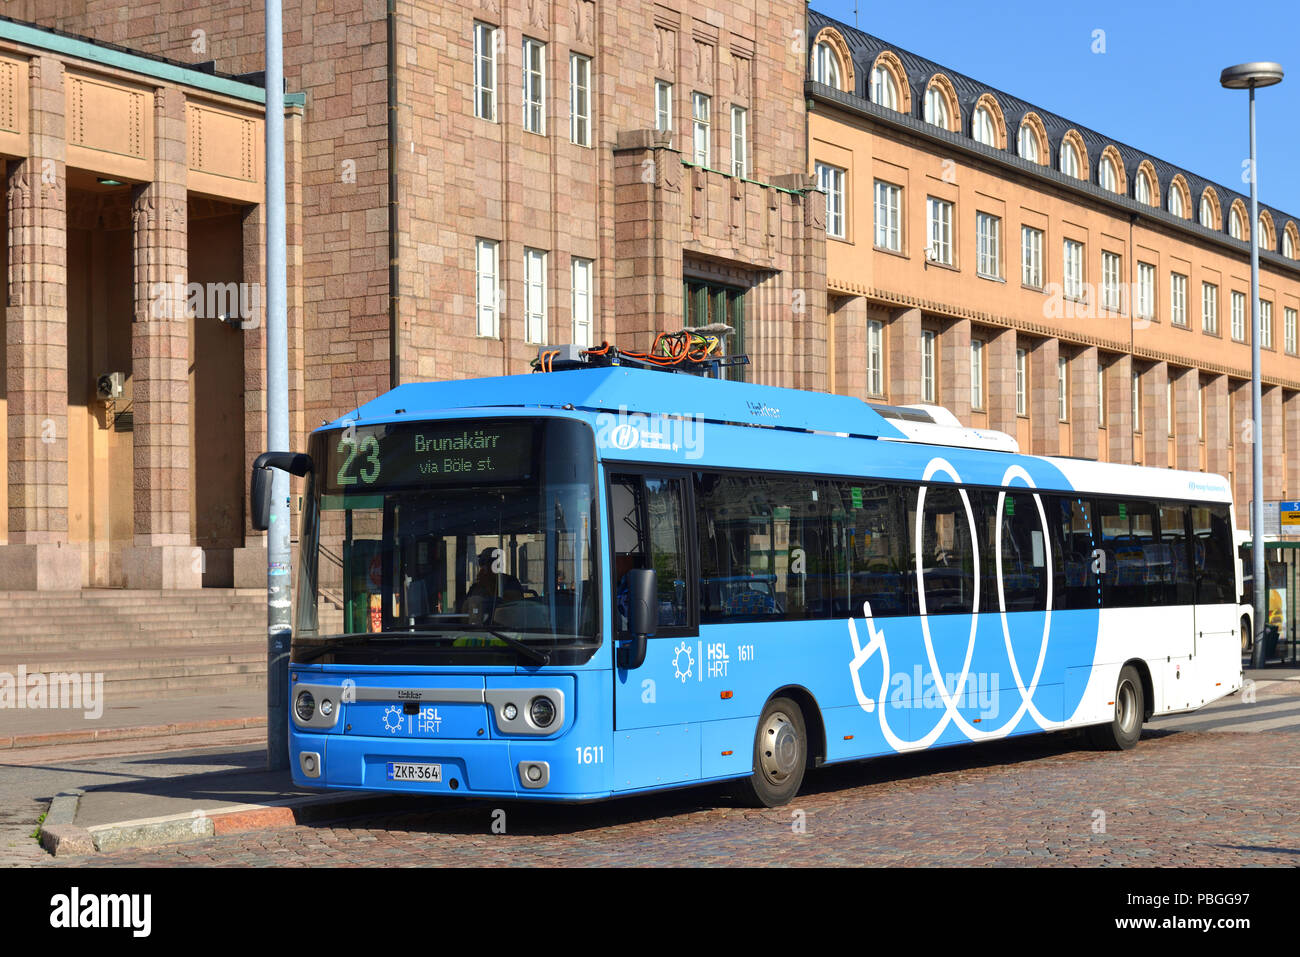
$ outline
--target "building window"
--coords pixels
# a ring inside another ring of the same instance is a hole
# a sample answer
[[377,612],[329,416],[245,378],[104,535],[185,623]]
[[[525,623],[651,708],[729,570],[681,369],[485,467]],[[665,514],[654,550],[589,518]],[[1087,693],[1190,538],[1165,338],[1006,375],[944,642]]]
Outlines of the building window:
[[1103,367],[1099,364],[1097,369],[1098,421],[1099,428],[1106,428],[1105,410],[1106,406],[1105,371]]
[[1022,123],[1019,129],[1017,140],[1017,152],[1021,158],[1034,163],[1040,163],[1040,146],[1036,132],[1030,124]]
[[928,257],[931,261],[947,265],[953,265],[952,226],[953,203],[929,197],[927,201],[928,211],[928,234],[929,238]]
[[1108,156],[1103,156],[1100,163],[1098,174],[1099,184],[1105,189],[1112,192],[1119,192],[1117,173],[1112,159]]
[[523,126],[525,131],[545,135],[545,60],[546,44],[526,37],[523,40]]
[[1282,252],[1285,258],[1294,260],[1297,258],[1296,253],[1296,243],[1291,229],[1286,229],[1282,235]]
[[821,83],[842,90],[841,72],[839,59],[830,43],[823,41],[816,44],[814,50],[812,78],[814,82]]
[[1260,349],[1273,349],[1272,323],[1272,302],[1260,299],[1259,306],[1259,333]]
[[899,107],[898,89],[893,73],[883,64],[877,64],[872,72],[870,97],[873,102],[883,107],[897,111]]
[[572,340],[575,345],[590,346],[592,342],[593,308],[592,289],[593,283],[594,261],[589,259],[574,258],[571,262],[572,296]]
[[1146,205],[1151,205],[1151,198],[1152,194],[1150,182],[1145,172],[1139,171],[1135,177],[1134,190],[1134,196],[1135,200]]
[[1022,226],[1022,284],[1040,290],[1043,286],[1043,246],[1044,236],[1043,231],[1027,226]]
[[1245,241],[1246,238],[1243,217],[1239,209],[1233,208],[1230,214],[1230,225],[1229,223],[1230,235],[1235,239]]
[[978,142],[986,146],[997,147],[997,136],[993,116],[986,106],[981,105],[976,110],[972,120],[972,136]]
[[[746,354],[745,298],[743,289],[690,280],[684,282],[684,301],[683,326],[698,327],[716,324],[730,325],[734,332],[721,338],[721,356],[740,356]],[[739,364],[722,367],[724,378],[731,381],[745,381],[747,365]]]
[[1113,312],[1120,312],[1123,308],[1121,291],[1122,257],[1117,254],[1103,251],[1101,256],[1102,274],[1102,305],[1104,309]]
[[1072,142],[1068,140],[1063,140],[1061,145],[1059,162],[1060,172],[1066,175],[1076,178],[1080,178],[1080,166],[1078,154]]
[[749,176],[748,149],[747,109],[737,106],[731,106],[732,155],[732,175],[736,177],[745,178]]
[[476,21],[474,25],[475,105],[475,116],[495,122],[497,93],[496,84],[496,47],[498,32],[496,27]]
[[1134,433],[1141,433],[1141,379],[1139,371],[1132,371],[1131,381],[1132,424]]
[[711,167],[711,132],[710,127],[711,99],[708,95],[698,92],[692,92],[693,123],[693,162],[698,166]]
[[672,132],[673,126],[673,84],[665,81],[655,80],[655,130]]
[[1017,348],[1016,353],[1016,411],[1019,416],[1027,416],[1027,355],[1026,350]]
[[875,237],[874,242],[877,247],[897,252],[902,250],[901,223],[901,187],[878,180],[874,183],[875,201]]
[[1063,291],[1065,297],[1074,300],[1081,300],[1083,296],[1083,256],[1084,248],[1082,243],[1070,240],[1064,240],[1063,247]]
[[1174,182],[1170,184],[1168,192],[1168,208],[1170,213],[1180,218],[1184,218],[1185,214],[1185,207],[1183,195],[1178,183]]
[[1068,420],[1068,372],[1069,360],[1064,357],[1058,357],[1058,419],[1063,422]]
[[935,403],[935,333],[930,330],[922,330],[921,337],[921,400],[928,403]]
[[1171,289],[1170,318],[1171,324],[1187,328],[1188,323],[1187,312],[1187,287],[1188,281],[1185,275],[1171,273]]
[[984,341],[977,339],[971,339],[971,405],[973,409],[984,409],[984,378],[983,361]]
[[525,252],[525,341],[530,343],[545,344],[547,327],[547,252],[526,247]]
[[950,122],[948,103],[943,91],[938,85],[931,85],[926,92],[924,104],[924,118],[927,123],[949,130]]
[[499,241],[485,239],[476,239],[476,332],[478,336],[496,338],[499,334]]
[[1296,355],[1298,350],[1297,335],[1297,310],[1293,308],[1284,308],[1284,346],[1286,353]]
[[591,61],[588,57],[577,54],[570,54],[570,89],[571,143],[587,147],[591,146],[591,95],[590,91]]
[[1231,336],[1234,341],[1245,341],[1247,327],[1246,322],[1246,294],[1234,290],[1231,294]]
[[828,236],[841,239],[845,238],[844,195],[844,186],[845,170],[823,163],[816,163],[816,171],[819,188],[826,193],[827,210],[826,215],[826,232]]
[[867,324],[867,391],[874,396],[880,396],[884,395],[883,378],[883,325],[880,321],[869,320]]
[[1199,207],[1199,221],[1201,225],[1207,228],[1212,229],[1216,228],[1215,215],[1214,209],[1208,195],[1203,195]]
[[993,278],[1000,278],[1000,218],[986,213],[977,212],[977,274]]
[[1218,288],[1216,284],[1202,282],[1202,331],[1207,334],[1219,336],[1219,331],[1217,314]]
[[1156,270],[1154,265],[1138,262],[1137,317],[1145,319],[1155,319],[1155,276]]

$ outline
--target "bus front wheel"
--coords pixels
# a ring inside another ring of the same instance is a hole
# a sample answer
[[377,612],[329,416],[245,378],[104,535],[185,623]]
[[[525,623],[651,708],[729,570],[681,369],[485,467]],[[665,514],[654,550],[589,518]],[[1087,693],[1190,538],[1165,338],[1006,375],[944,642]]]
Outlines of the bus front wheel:
[[1088,731],[1091,743],[1098,748],[1108,750],[1129,750],[1136,746],[1140,738],[1145,709],[1143,685],[1137,670],[1131,665],[1126,665],[1120,672],[1115,693],[1114,714],[1111,723],[1090,727]]
[[784,805],[794,798],[801,785],[807,761],[808,749],[806,729],[801,709],[795,702],[787,698],[776,698],[768,702],[759,720],[754,745],[752,776],[741,781],[736,795],[748,805],[756,807],[776,807]]

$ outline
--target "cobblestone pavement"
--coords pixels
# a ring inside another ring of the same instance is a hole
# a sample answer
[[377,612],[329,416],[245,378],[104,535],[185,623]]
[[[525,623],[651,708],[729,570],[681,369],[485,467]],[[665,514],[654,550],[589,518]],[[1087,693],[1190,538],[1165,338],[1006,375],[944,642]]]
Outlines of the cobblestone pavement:
[[[440,865],[833,865],[1300,866],[1300,832],[1293,813],[1300,799],[1300,745],[1296,735],[1148,731],[1137,749],[1121,753],[1077,750],[1078,741],[1063,735],[988,744],[822,769],[806,777],[804,791],[790,807],[763,811],[737,807],[720,787],[700,788],[584,806],[557,807],[518,803],[412,800],[410,811],[362,819],[236,834],[212,840],[71,859],[69,865],[145,865],[435,866]],[[493,833],[493,821],[504,821],[505,833]]]

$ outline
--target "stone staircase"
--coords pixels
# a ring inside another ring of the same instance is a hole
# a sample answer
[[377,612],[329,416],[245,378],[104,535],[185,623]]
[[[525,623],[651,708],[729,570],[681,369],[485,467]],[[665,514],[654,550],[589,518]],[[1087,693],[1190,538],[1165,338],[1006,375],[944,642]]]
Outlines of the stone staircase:
[[21,665],[29,674],[58,672],[103,673],[105,700],[141,699],[264,688],[267,653],[266,593],[264,589],[207,589],[184,591],[88,589],[70,592],[0,592],[0,671],[16,675]]

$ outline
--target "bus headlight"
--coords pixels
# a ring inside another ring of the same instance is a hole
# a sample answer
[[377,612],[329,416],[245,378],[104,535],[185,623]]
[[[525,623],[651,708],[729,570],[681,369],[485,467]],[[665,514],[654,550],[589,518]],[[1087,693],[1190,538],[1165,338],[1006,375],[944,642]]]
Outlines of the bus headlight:
[[530,717],[534,725],[540,728],[546,728],[554,721],[556,714],[556,709],[554,704],[548,697],[540,696],[533,699],[530,705]]
[[320,707],[320,712],[323,717],[330,717],[332,714],[334,709],[334,705],[331,699],[326,698],[322,700]]
[[513,721],[518,717],[518,708],[512,703],[507,703],[503,709],[503,714],[506,720]]
[[295,712],[299,720],[304,723],[310,721],[315,711],[315,703],[313,695],[309,691],[303,690],[297,697],[295,703]]

